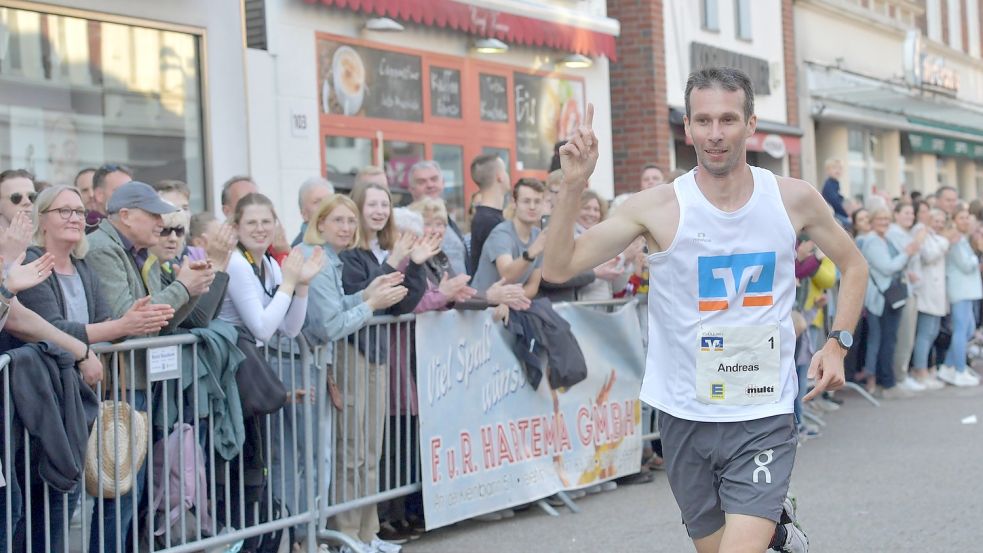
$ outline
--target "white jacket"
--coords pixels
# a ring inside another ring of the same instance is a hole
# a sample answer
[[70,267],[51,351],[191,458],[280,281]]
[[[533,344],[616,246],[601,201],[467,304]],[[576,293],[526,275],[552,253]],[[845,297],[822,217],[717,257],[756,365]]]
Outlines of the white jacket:
[[[946,291],[946,256],[950,243],[946,237],[929,230],[918,255],[919,263],[919,281],[914,287],[917,308],[919,312],[935,316],[945,316],[949,307]],[[911,231],[916,234],[922,225],[916,225]]]

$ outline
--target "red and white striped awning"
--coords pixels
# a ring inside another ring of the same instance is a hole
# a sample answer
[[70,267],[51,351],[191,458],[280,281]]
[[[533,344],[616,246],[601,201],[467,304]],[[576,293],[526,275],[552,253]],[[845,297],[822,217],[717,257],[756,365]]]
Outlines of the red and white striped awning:
[[[593,29],[584,24],[583,18],[561,17],[546,19],[473,5],[464,0],[303,0],[310,4],[320,4],[380,17],[388,17],[406,22],[451,29],[482,37],[495,38],[510,43],[528,46],[545,47],[590,56],[605,56],[616,62],[615,37],[619,31],[617,23],[610,19],[604,30]],[[529,14],[548,16],[549,10],[528,10]]]

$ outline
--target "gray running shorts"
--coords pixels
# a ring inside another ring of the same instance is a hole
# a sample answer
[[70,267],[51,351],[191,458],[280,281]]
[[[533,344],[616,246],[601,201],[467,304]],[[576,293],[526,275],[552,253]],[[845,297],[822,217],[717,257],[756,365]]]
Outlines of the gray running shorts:
[[797,434],[792,413],[753,420],[736,422],[700,422],[681,419],[659,412],[659,425],[669,483],[682,515],[682,520],[691,539],[699,539],[710,535],[725,525],[725,513],[747,515],[780,521],[783,501],[787,493],[797,448]]

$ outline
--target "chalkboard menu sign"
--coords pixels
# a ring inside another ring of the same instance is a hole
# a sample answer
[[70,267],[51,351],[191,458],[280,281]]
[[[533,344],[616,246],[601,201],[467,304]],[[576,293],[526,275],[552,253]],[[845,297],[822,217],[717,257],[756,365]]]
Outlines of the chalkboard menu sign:
[[583,83],[554,77],[545,77],[516,72],[513,77],[515,104],[515,114],[517,165],[523,170],[548,170],[553,153],[554,145],[558,140],[566,140],[581,123],[584,111],[584,90]]
[[365,47],[348,45],[328,40],[318,40],[320,101],[322,112],[350,116],[361,116],[419,122],[423,120],[422,68],[421,57]]
[[482,120],[487,121],[508,123],[509,119],[507,95],[507,78],[500,76],[481,73],[479,76],[479,85],[480,115]]
[[461,118],[461,79],[460,70],[431,66],[429,74],[430,78],[430,92],[431,114],[435,116],[454,118]]

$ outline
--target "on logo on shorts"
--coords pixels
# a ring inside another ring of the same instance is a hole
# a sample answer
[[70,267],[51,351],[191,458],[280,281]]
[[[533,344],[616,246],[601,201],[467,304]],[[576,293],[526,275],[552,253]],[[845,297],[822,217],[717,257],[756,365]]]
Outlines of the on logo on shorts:
[[773,290],[776,262],[776,252],[759,252],[755,253],[735,254],[720,256],[702,256],[698,258],[699,311],[720,311],[730,309],[732,301],[745,307],[764,307],[773,305]]

